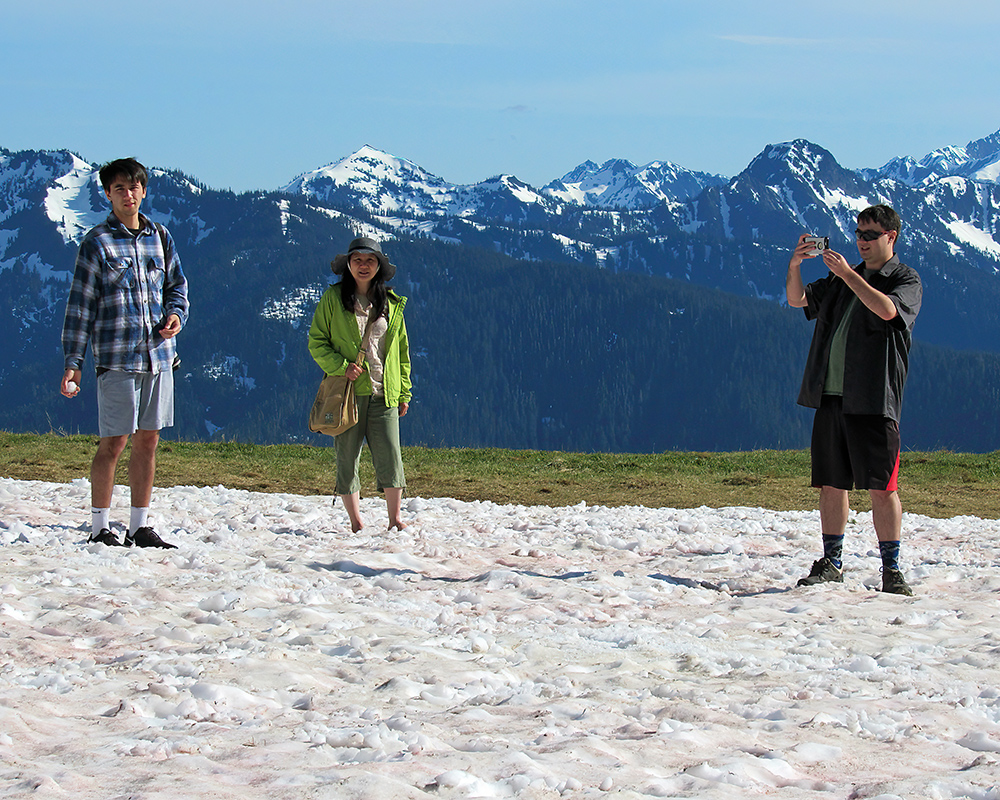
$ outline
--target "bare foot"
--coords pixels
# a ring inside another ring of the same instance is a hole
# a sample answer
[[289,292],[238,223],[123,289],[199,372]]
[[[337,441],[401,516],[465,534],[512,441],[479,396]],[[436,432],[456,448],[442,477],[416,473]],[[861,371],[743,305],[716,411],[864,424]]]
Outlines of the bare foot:
[[398,520],[394,522],[390,522],[388,530],[396,529],[401,531],[409,526],[401,521]]
[[354,521],[353,519],[351,522],[352,533],[357,533],[366,526],[364,524],[361,520]]

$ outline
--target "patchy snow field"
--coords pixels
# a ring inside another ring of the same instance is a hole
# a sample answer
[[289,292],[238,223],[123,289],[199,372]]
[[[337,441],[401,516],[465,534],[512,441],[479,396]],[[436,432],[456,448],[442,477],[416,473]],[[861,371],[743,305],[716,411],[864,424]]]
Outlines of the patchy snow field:
[[[819,552],[818,514],[749,508],[531,507],[413,498],[403,501],[408,530],[388,532],[381,498],[362,501],[369,527],[352,535],[345,513],[325,498],[189,487],[155,490],[153,525],[178,550],[130,550],[88,544],[89,485],[84,479],[68,485],[0,479],[0,797],[139,798],[576,798],[895,798],[1000,800],[1000,521],[966,517],[944,520],[905,515],[902,564],[916,598],[879,594],[879,562],[869,514],[853,516],[845,549],[845,584],[793,589]],[[118,489],[113,520],[127,520],[127,491]]]

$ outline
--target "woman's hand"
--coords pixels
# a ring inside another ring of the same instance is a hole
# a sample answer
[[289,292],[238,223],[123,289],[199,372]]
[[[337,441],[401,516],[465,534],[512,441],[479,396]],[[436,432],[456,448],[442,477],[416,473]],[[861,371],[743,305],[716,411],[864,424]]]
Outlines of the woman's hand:
[[345,375],[349,381],[353,382],[363,373],[363,369],[355,363],[351,363],[346,370]]
[[398,406],[398,415],[400,418],[405,416],[408,410],[409,402],[400,402]]

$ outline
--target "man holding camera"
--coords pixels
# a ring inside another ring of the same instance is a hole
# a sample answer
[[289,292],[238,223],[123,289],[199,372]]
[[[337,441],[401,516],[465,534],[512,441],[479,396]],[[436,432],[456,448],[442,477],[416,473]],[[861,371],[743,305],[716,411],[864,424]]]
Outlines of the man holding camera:
[[[816,322],[798,403],[816,409],[811,444],[812,484],[820,489],[820,512],[824,555],[813,564],[810,574],[798,581],[799,587],[843,579],[842,547],[849,510],[849,489],[868,489],[871,499],[873,520],[882,559],[882,592],[913,595],[899,567],[902,510],[897,485],[900,448],[899,421],[913,325],[922,301],[922,286],[918,273],[900,262],[894,251],[902,227],[899,216],[890,206],[876,204],[858,215],[856,239],[862,263],[853,268],[843,256],[825,247],[824,240],[803,234],[793,252],[786,275],[786,293],[789,306],[804,309],[807,318]],[[801,274],[802,261],[820,255],[830,272],[826,277],[804,286]]]

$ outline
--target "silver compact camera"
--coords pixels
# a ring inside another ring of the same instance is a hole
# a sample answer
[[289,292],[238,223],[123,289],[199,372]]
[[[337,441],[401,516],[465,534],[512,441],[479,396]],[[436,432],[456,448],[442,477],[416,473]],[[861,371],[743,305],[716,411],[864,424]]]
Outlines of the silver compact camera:
[[808,252],[807,255],[814,256],[821,255],[823,251],[829,248],[829,237],[810,236],[806,236],[804,241],[812,245],[813,247],[812,251]]

